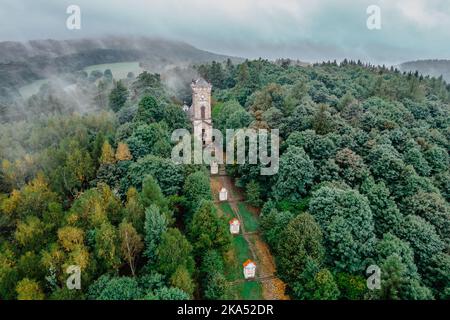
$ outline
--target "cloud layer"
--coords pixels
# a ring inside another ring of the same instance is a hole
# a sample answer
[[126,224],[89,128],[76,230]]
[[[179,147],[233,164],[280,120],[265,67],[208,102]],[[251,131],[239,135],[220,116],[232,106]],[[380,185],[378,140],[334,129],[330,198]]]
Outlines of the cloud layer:
[[[206,50],[252,58],[263,57],[268,58],[287,57],[310,61],[350,58],[379,63],[395,64],[407,60],[423,58],[450,58],[450,6],[447,0],[296,0],[232,0],[222,1],[200,0],[129,0],[125,1],[113,0],[30,1],[24,0],[2,0],[0,7],[0,40],[21,40],[51,38],[61,39],[79,37],[93,37],[107,34],[160,36],[184,41]],[[70,31],[65,28],[66,8],[72,4],[80,5],[82,18],[81,30]],[[366,8],[373,3],[381,8],[382,30],[368,30],[366,26]]]

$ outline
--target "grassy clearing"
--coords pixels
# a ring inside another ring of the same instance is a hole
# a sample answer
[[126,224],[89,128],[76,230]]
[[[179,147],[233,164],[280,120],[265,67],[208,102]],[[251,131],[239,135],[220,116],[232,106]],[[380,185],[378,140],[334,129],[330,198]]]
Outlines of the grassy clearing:
[[[139,65],[138,60],[133,62],[124,62],[105,64],[100,64],[88,66],[83,69],[85,71],[89,73],[94,70],[97,70],[103,72],[107,69],[110,69],[113,75],[114,79],[118,80],[127,78],[128,72],[133,72],[135,76],[137,76],[144,71]],[[25,99],[26,99],[39,92],[40,87],[44,84],[48,83],[52,80],[50,79],[42,79],[34,81],[27,85],[20,87],[19,90],[20,95]]]
[[226,276],[229,281],[233,281],[243,279],[242,265],[245,261],[251,257],[251,254],[249,249],[248,244],[241,234],[233,237],[232,248],[230,253],[227,259],[227,268]]
[[[231,255],[232,259],[227,264],[227,269],[228,271],[226,275],[227,279],[231,282],[244,279],[242,265],[247,259],[251,258],[251,253],[247,242],[242,235],[234,236],[232,244],[233,246]],[[262,299],[262,288],[260,283],[255,281],[248,282],[248,281],[236,283],[231,286],[231,292],[232,296],[236,299],[249,300],[255,300]]]
[[261,283],[255,281],[247,282],[248,281],[241,283],[237,286],[239,286],[240,298],[244,300],[262,300],[262,290]]
[[244,220],[244,222],[245,228],[247,232],[253,232],[258,230],[259,226],[258,218],[251,212],[248,209],[245,204],[241,202],[242,203],[238,203],[238,207],[240,215],[241,215]]
[[[226,256],[225,262],[226,268],[225,276],[229,282],[233,282],[237,280],[244,280],[242,265],[247,259],[251,258],[251,252],[247,242],[241,234],[233,237],[232,246],[229,252]],[[249,300],[253,299],[255,300],[262,299],[262,288],[260,283],[255,281],[248,282],[247,280],[243,282],[235,283],[231,285],[230,292],[231,296],[235,299]],[[227,219],[232,219],[235,215],[229,203],[227,202],[218,203],[218,208]],[[249,215],[252,214],[246,209]],[[244,224],[247,224],[246,220]]]
[[43,84],[47,84],[49,81],[49,79],[40,79],[42,80],[37,80],[27,85],[20,87],[19,90],[20,95],[25,99],[29,98],[30,97],[34,94],[36,94],[38,93],[40,88]]
[[227,202],[221,202],[219,206],[220,209],[224,214],[227,219],[231,219],[235,217],[235,215],[229,203]]
[[133,72],[136,77],[144,70],[139,66],[139,62],[135,61],[136,62],[124,62],[105,64],[92,65],[85,68],[83,70],[89,73],[92,71],[97,70],[103,72],[108,69],[110,69],[115,80],[123,79],[127,77],[128,72]]

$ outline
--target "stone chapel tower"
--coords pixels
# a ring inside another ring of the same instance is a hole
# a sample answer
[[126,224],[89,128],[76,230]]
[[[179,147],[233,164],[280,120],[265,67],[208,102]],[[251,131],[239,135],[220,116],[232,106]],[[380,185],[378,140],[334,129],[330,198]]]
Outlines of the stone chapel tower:
[[194,134],[201,142],[203,147],[210,145],[212,141],[212,131],[211,108],[211,90],[212,86],[208,82],[201,78],[196,80],[191,83],[192,93],[192,104],[189,110],[190,116],[193,126]]

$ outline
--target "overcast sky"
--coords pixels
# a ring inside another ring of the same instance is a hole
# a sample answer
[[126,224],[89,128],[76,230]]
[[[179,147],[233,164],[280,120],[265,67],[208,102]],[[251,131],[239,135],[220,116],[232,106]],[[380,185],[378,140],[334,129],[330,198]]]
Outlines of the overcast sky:
[[[62,39],[111,35],[139,35],[156,36],[184,41],[202,49],[215,52],[251,58],[263,57],[268,58],[286,57],[309,61],[350,58],[379,63],[395,64],[406,60],[432,58],[450,59],[450,0],[278,0],[71,0],[0,0],[0,41],[11,40],[45,39],[49,38]],[[73,3],[81,8],[81,30],[67,30],[66,25],[66,8]],[[366,10],[369,5],[378,5],[381,10],[381,30],[369,30],[366,26],[367,15]]]

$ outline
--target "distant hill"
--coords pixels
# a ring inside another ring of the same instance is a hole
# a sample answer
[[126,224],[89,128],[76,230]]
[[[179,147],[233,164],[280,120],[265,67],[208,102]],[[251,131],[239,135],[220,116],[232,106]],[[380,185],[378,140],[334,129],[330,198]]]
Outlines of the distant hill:
[[446,82],[450,83],[450,60],[418,60],[416,61],[406,62],[399,65],[399,69],[402,71],[410,71],[414,72],[417,71],[424,75],[428,75],[436,77],[442,76]]
[[0,92],[2,88],[15,89],[38,79],[46,78],[52,75],[80,70],[87,66],[98,64],[133,61],[139,61],[148,66],[155,65],[161,66],[173,64],[181,64],[204,63],[214,61],[222,61],[230,58],[235,61],[239,61],[243,59],[213,53],[196,48],[186,43],[161,39],[141,37],[106,37],[99,39],[57,40],[36,40],[25,42],[0,42]]

